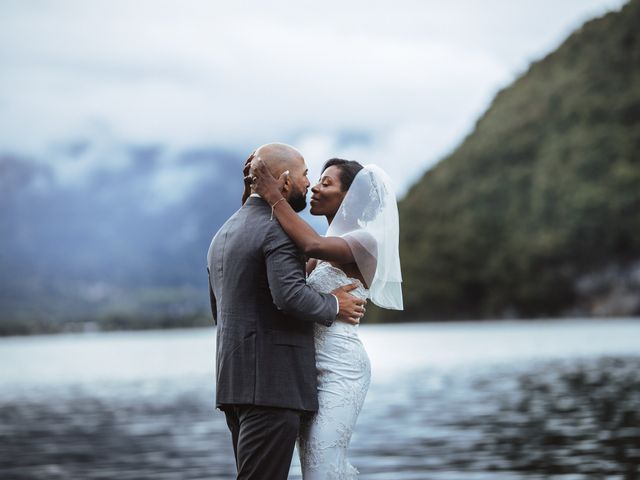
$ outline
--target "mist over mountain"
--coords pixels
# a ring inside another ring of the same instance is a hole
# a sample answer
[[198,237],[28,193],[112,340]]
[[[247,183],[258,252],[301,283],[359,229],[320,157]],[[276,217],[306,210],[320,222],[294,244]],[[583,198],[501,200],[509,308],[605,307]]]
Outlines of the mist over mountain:
[[[136,146],[94,138],[72,141],[52,148],[48,158],[27,158],[8,153],[0,154],[0,227],[3,239],[0,255],[0,314],[4,323],[27,321],[50,322],[98,319],[104,315],[142,313],[149,315],[183,315],[204,311],[207,303],[205,255],[212,235],[239,204],[242,187],[241,170],[243,155],[213,148],[172,152],[161,145]],[[101,162],[105,154],[111,161]]]
[[640,313],[640,27],[640,1],[632,0],[621,10],[588,22],[571,35],[558,49],[534,64],[519,79],[496,95],[494,101],[462,144],[414,185],[400,204],[401,242],[406,308],[403,318],[467,318],[569,315],[631,315]]

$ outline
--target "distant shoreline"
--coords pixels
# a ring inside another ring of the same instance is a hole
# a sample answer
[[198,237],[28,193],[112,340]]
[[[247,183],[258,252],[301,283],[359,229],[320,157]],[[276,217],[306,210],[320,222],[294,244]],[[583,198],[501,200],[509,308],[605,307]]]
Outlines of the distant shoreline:
[[[121,317],[116,317],[100,321],[71,321],[59,323],[38,321],[12,322],[7,323],[0,319],[0,338],[7,337],[71,334],[98,333],[156,330],[165,330],[214,327],[211,316],[197,315],[181,318],[174,317],[158,318],[141,317],[136,319]],[[363,325],[388,325],[426,323],[432,324],[463,323],[478,323],[502,321],[507,323],[556,321],[561,320],[591,320],[595,322],[626,319],[640,322],[640,317],[630,316],[610,316],[606,317],[580,316],[569,316],[524,318],[472,319],[457,318],[453,319],[406,319],[399,321],[371,322],[363,322]]]
[[116,314],[93,320],[46,321],[42,320],[8,321],[0,318],[0,337],[77,333],[88,333],[118,331],[162,330],[214,326],[210,315],[197,314],[182,316],[166,316],[134,315]]

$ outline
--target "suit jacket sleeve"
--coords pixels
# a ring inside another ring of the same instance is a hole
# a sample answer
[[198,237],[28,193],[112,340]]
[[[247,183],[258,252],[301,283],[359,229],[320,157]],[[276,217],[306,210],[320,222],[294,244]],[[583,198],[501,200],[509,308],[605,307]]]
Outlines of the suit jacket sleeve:
[[214,324],[215,325],[217,325],[217,308],[216,299],[213,291],[211,285],[210,272],[209,267],[207,267],[208,277],[208,283],[209,291],[210,303]]
[[279,309],[292,316],[305,321],[311,321],[330,326],[336,318],[337,306],[337,299],[332,295],[317,292],[306,284],[304,266],[299,250],[275,220],[274,226],[267,235],[264,251],[269,288],[275,304]]

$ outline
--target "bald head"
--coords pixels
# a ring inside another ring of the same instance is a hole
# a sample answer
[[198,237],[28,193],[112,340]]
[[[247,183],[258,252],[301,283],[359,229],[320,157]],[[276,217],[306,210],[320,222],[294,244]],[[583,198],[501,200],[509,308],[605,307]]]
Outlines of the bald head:
[[292,146],[282,143],[269,143],[260,147],[255,151],[254,158],[261,158],[268,167],[274,177],[278,178],[285,170],[293,171],[300,168],[304,163],[304,159],[299,151]]
[[[254,159],[260,159],[264,166],[268,168],[273,176],[277,179],[286,171],[290,171],[281,190],[284,197],[296,212],[303,210],[306,205],[306,196],[310,183],[308,179],[308,170],[303,157],[298,150],[289,145],[281,143],[269,143],[258,148],[253,155]],[[253,164],[251,167],[251,174],[253,174]]]

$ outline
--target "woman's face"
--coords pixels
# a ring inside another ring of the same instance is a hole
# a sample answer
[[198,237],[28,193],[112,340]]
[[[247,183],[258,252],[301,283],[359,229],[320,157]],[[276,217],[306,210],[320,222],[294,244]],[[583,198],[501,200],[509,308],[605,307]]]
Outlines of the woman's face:
[[319,182],[311,189],[312,193],[310,204],[310,213],[313,215],[323,215],[333,217],[336,213],[346,194],[346,191],[342,191],[340,179],[340,167],[334,165],[327,168],[322,174]]

